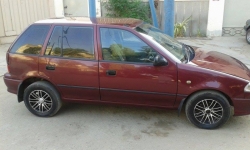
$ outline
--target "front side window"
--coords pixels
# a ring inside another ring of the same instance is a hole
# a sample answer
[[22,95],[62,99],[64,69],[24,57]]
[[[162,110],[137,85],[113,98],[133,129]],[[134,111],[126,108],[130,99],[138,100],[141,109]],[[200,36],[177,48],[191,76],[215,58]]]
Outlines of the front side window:
[[93,28],[91,27],[69,27],[65,26],[65,27],[60,26],[56,26],[53,32],[52,33],[46,49],[45,55],[55,56],[59,56],[67,58],[79,58],[90,59],[94,59],[94,35]]
[[50,28],[50,25],[32,25],[24,32],[13,46],[10,51],[12,53],[29,54],[39,55],[48,32]]
[[101,38],[102,52],[103,58],[104,60],[115,61],[135,62],[146,63],[152,63],[154,59],[154,58],[157,54],[155,50],[154,50],[144,42],[135,35],[132,33],[128,31],[120,29],[102,28],[100,30]]

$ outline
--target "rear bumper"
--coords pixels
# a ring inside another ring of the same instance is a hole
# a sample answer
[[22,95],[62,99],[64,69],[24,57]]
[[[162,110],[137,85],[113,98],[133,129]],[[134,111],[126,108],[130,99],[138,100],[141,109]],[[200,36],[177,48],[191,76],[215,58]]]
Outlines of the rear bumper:
[[21,80],[19,80],[8,78],[10,76],[9,73],[6,73],[4,76],[4,80],[5,84],[7,87],[7,91],[14,94],[17,94],[19,85],[21,82]]
[[239,98],[233,100],[234,106],[234,116],[236,116],[249,115],[250,113],[250,99],[237,99]]

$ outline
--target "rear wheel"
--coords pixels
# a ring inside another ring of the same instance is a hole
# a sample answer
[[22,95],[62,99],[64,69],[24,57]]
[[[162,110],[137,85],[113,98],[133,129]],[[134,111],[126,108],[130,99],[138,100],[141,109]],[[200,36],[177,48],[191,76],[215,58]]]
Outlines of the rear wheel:
[[248,43],[249,45],[250,43],[250,29],[248,29],[246,33],[246,40]]
[[217,92],[211,91],[204,91],[195,94],[188,99],[186,106],[186,115],[189,121],[199,128],[208,129],[213,129],[217,128],[227,122],[231,115],[231,107],[226,97],[221,94]]
[[62,105],[61,102],[59,94],[55,88],[49,83],[44,81],[40,81],[33,83],[26,88],[24,92],[24,102],[28,110],[35,115],[42,117],[46,117],[55,115],[57,113],[61,106]]

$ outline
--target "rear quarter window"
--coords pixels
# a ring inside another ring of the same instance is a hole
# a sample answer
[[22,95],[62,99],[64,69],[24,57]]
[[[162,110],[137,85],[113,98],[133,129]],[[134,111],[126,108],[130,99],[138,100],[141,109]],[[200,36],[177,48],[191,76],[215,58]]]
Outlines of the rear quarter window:
[[39,55],[46,37],[50,28],[50,25],[31,25],[17,40],[16,42],[11,49],[10,52],[13,53],[28,54]]

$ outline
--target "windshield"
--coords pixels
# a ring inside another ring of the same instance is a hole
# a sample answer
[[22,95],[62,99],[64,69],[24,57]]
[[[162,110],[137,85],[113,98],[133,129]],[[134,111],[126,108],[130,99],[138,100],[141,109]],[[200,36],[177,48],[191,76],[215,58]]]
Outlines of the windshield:
[[179,60],[184,61],[185,57],[185,51],[183,51],[183,47],[182,44],[173,38],[163,33],[160,29],[156,28],[150,24],[144,23],[135,28],[136,31],[139,32],[143,33],[150,36],[157,42],[161,45],[167,50],[173,54],[173,55],[179,59]]

